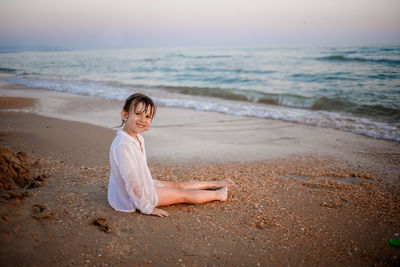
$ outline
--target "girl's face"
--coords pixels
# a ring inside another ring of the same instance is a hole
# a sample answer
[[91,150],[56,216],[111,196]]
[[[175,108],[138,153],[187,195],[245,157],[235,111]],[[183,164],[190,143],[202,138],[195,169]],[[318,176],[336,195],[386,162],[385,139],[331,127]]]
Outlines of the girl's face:
[[138,102],[134,110],[133,109],[129,115],[124,109],[121,113],[121,118],[125,121],[124,130],[130,135],[134,137],[136,137],[138,133],[142,133],[148,129],[151,123],[152,119],[151,113],[152,109],[148,107],[146,112],[144,111],[146,107],[145,107],[144,103],[140,102]]

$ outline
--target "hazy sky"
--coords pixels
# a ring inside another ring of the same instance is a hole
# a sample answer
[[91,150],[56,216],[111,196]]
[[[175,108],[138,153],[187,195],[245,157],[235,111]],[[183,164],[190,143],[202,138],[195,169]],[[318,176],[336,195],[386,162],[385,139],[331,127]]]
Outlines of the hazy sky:
[[375,42],[400,42],[400,0],[0,0],[0,45],[56,45],[75,48],[132,47],[211,46],[259,46],[271,44],[293,44]]

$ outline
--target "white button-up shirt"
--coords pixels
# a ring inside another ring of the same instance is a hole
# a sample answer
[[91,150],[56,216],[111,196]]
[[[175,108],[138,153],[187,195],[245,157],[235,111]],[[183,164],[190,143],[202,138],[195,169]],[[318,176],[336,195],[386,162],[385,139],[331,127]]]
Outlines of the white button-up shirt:
[[158,201],[158,196],[155,188],[155,184],[160,182],[153,180],[147,164],[146,155],[143,137],[139,134],[137,135],[142,145],[143,153],[138,141],[123,130],[119,130],[115,138],[112,143],[110,150],[110,176],[108,188],[108,202],[115,210],[127,212],[135,212],[136,209],[145,214],[151,214]]

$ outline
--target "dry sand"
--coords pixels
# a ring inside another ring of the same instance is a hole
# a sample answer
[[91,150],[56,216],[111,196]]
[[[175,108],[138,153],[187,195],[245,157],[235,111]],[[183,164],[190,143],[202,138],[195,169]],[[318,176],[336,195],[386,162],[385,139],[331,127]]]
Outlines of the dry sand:
[[[388,241],[394,233],[400,233],[400,143],[375,139],[334,130],[280,121],[227,116],[222,114],[161,107],[150,131],[145,135],[150,167],[154,178],[166,180],[204,180],[232,178],[237,185],[230,191],[227,203],[214,202],[202,205],[176,205],[165,208],[171,215],[166,218],[116,212],[108,206],[106,197],[108,177],[108,148],[115,134],[110,128],[119,123],[120,102],[29,88],[2,82],[0,86],[0,97],[26,97],[34,100],[2,98],[0,104],[0,130],[0,146],[10,147],[14,152],[26,151],[31,162],[36,162],[33,173],[46,177],[45,186],[29,189],[1,190],[0,217],[0,262],[2,266],[86,265],[90,266],[171,265],[201,266],[208,265],[305,265],[399,265],[400,250],[389,246]],[[93,225],[93,220],[100,218],[98,226]]]

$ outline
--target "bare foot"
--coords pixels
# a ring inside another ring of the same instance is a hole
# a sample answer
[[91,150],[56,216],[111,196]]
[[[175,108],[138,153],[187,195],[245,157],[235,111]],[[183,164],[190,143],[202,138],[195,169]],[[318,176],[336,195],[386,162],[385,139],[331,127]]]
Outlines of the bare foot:
[[226,201],[227,199],[228,192],[228,188],[226,187],[222,187],[222,188],[218,190],[218,193],[220,197],[219,200],[222,201]]
[[224,179],[226,180],[221,180],[224,181],[226,183],[226,187],[231,187],[235,185],[235,183],[230,179]]
[[224,180],[215,181],[211,182],[214,184],[208,189],[219,189],[223,187],[231,187],[235,185],[235,183],[230,179],[226,179]]

